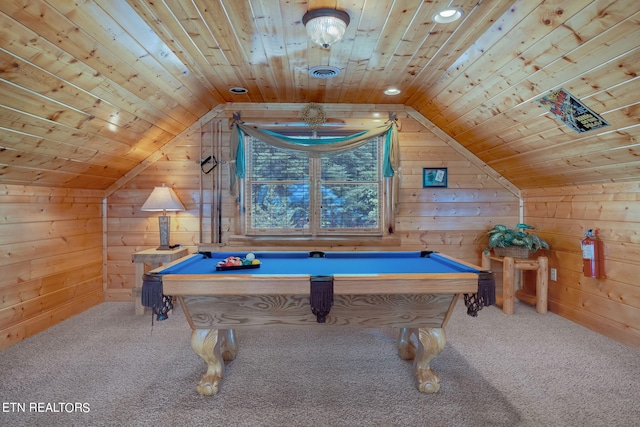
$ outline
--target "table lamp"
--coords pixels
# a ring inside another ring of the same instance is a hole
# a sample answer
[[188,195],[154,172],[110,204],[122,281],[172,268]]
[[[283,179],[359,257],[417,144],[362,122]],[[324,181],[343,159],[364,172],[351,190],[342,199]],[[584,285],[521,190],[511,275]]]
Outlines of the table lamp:
[[163,211],[162,215],[158,217],[160,234],[160,246],[156,249],[161,250],[170,250],[170,217],[166,215],[166,211],[182,211],[186,209],[172,188],[163,185],[154,189],[141,208],[142,211]]

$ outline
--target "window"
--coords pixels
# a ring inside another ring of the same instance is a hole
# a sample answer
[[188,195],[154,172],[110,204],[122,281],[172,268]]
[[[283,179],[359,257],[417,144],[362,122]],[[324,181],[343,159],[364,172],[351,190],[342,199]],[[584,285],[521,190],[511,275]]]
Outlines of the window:
[[253,137],[247,137],[245,146],[247,168],[245,193],[246,231],[248,235],[290,235],[309,236],[351,234],[382,235],[383,194],[382,157],[384,137],[374,137],[355,149],[336,154],[319,157],[311,157],[302,152],[275,147]]

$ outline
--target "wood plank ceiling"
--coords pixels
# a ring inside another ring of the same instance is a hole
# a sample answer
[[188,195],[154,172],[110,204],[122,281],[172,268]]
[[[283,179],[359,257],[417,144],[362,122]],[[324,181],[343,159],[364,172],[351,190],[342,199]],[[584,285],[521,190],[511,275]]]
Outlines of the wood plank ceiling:
[[[517,0],[373,0],[161,0],[2,0],[0,8],[0,182],[74,188],[105,189],[216,106],[232,102],[402,104],[417,111],[517,186],[527,188],[640,180],[640,79],[640,3],[636,0]],[[608,127],[580,134],[561,124],[534,100],[562,86],[610,123]],[[346,10],[351,20],[345,39],[326,50],[308,41],[301,19],[305,12],[322,6]],[[432,15],[449,4],[464,9],[464,18],[453,24],[435,24]],[[331,79],[310,78],[309,68],[320,65],[340,68],[340,75]],[[393,86],[402,91],[398,96],[383,95],[383,89]],[[229,88],[246,87],[248,94],[232,94]]]

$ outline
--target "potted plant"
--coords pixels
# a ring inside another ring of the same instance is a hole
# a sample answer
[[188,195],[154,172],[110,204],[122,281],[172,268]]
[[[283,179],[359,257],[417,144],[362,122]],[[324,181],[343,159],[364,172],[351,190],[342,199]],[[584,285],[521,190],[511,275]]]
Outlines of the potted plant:
[[485,251],[486,254],[493,249],[495,254],[499,256],[511,256],[517,258],[528,258],[530,253],[535,253],[540,249],[549,249],[549,245],[545,240],[529,230],[535,229],[535,227],[523,223],[517,224],[515,228],[510,228],[501,224],[497,224],[490,230],[486,234],[488,241]]

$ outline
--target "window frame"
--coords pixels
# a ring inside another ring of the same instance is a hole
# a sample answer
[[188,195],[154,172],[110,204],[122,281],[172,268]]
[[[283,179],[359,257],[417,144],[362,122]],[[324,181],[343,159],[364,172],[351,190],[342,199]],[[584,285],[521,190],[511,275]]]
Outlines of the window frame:
[[[385,136],[379,135],[372,138],[377,140],[377,157],[376,161],[377,173],[377,181],[359,181],[354,183],[349,181],[326,181],[327,183],[340,185],[353,183],[355,185],[376,183],[378,195],[378,226],[366,228],[322,228],[322,182],[321,157],[309,156],[308,184],[309,188],[309,226],[305,228],[253,228],[252,223],[252,184],[269,182],[264,180],[257,181],[253,179],[253,167],[252,148],[255,140],[261,141],[253,136],[245,135],[245,145],[246,173],[243,184],[244,196],[241,208],[244,214],[240,220],[244,222],[244,235],[252,237],[275,237],[292,236],[300,238],[323,238],[353,236],[369,236],[380,237],[384,236],[386,204],[386,193],[385,178],[383,174],[384,162]],[[281,184],[288,182],[275,180],[271,182]],[[295,182],[305,182],[303,179]]]

